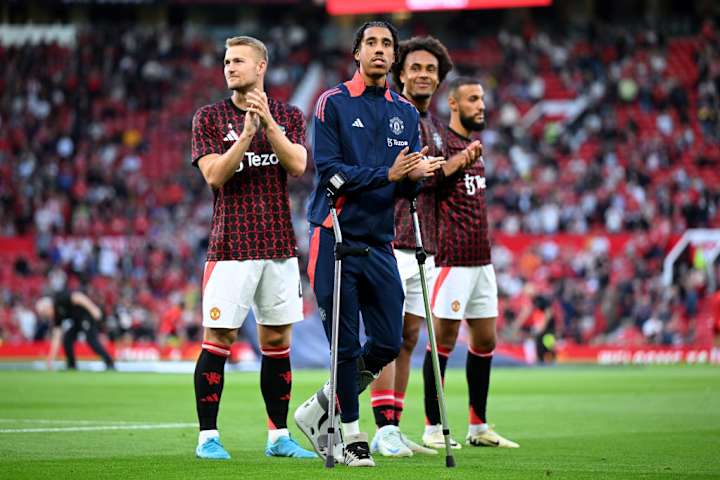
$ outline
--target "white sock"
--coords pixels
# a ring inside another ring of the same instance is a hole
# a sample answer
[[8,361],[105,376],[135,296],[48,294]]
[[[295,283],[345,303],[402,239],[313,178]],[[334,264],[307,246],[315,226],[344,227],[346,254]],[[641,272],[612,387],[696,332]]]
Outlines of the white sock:
[[481,424],[470,424],[468,430],[469,434],[474,435],[481,434],[486,432],[490,429],[487,423],[483,423]]
[[431,435],[440,432],[442,432],[442,426],[440,425],[426,425],[425,428],[425,434]]
[[268,430],[268,439],[271,443],[275,443],[280,437],[285,436],[289,437],[289,432],[287,428],[282,428],[284,429],[280,429]]
[[342,426],[343,432],[345,436],[352,435],[360,433],[359,423],[359,419],[355,421],[347,423],[342,423]]
[[214,437],[219,438],[219,434],[218,430],[201,430],[199,433],[198,444],[201,445],[207,441],[209,439]]

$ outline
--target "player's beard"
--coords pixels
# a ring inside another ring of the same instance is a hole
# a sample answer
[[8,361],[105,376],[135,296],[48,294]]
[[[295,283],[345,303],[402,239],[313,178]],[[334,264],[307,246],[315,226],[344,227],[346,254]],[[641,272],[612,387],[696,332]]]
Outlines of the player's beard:
[[257,78],[251,81],[247,80],[241,83],[237,83],[230,88],[233,92],[237,92],[244,95],[256,87],[257,83]]
[[246,84],[236,85],[231,88],[232,92],[237,92],[244,95],[245,94],[252,90],[255,85],[254,83],[244,83]]
[[482,131],[485,127],[485,121],[483,120],[479,122],[475,121],[473,117],[461,115],[460,116],[460,121],[462,125],[467,131],[478,132]]

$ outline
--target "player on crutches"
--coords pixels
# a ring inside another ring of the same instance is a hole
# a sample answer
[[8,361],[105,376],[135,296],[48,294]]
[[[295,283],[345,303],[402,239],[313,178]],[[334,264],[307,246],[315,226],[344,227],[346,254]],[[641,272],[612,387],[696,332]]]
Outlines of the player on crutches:
[[[342,173],[337,173],[330,179],[327,189],[327,194],[332,221],[333,233],[335,238],[334,257],[335,258],[333,292],[333,308],[331,334],[331,362],[328,398],[336,398],[338,334],[340,313],[340,299],[342,268],[342,259],[348,256],[369,256],[369,248],[353,248],[345,246],[342,242],[342,234],[337,214],[336,205],[337,194],[346,180]],[[336,442],[335,431],[336,402],[330,402],[329,407],[326,445],[328,445],[329,450],[334,450]],[[335,465],[335,457],[331,455],[326,455],[326,467],[331,468]],[[343,436],[339,435],[340,441]]]
[[[359,68],[353,79],[325,92],[318,100],[313,121],[314,134],[313,153],[318,179],[308,215],[311,226],[310,255],[308,271],[327,336],[331,341],[334,332],[337,345],[332,354],[336,362],[337,391],[344,442],[344,463],[349,466],[374,466],[366,432],[360,432],[358,396],[386,365],[397,356],[401,341],[403,292],[391,243],[394,237],[393,207],[397,196],[411,197],[417,192],[417,180],[430,176],[442,166],[443,161],[424,158],[428,150],[420,147],[417,109],[387,87],[386,76],[397,54],[397,32],[389,22],[377,21],[364,24],[356,34],[353,52]],[[331,402],[335,402],[328,383],[295,411],[295,421],[322,457],[328,456],[327,434]],[[335,278],[335,239],[332,217],[325,193],[329,182],[339,172],[345,179],[335,199],[343,246],[353,249],[368,249],[369,256],[347,256],[342,259],[340,302],[333,301]],[[363,346],[359,340],[359,322],[361,312],[368,340]],[[333,331],[329,316],[337,307],[338,327]],[[336,424],[329,427],[339,433]]]

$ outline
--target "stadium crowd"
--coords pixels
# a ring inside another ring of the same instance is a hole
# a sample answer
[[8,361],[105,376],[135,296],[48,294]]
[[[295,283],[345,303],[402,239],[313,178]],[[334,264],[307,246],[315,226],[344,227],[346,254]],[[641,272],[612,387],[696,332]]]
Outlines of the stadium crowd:
[[[556,333],[579,342],[686,344],[696,338],[696,321],[708,281],[690,260],[682,264],[675,287],[668,289],[661,284],[662,260],[676,238],[687,229],[720,226],[720,153],[718,111],[720,76],[717,35],[710,21],[704,24],[697,39],[666,38],[650,30],[627,31],[609,26],[592,29],[583,37],[558,37],[528,29],[524,35],[499,34],[497,40],[505,56],[494,72],[477,71],[486,84],[498,86],[489,90],[490,128],[483,133],[488,181],[489,215],[496,231],[508,234],[632,234],[632,239],[620,251],[610,252],[605,246],[591,243],[579,251],[548,240],[514,258],[500,252],[494,256],[501,290],[508,298],[505,321],[519,320],[506,334],[513,340],[518,330],[543,330],[543,320],[527,312],[548,304]],[[574,118],[540,120],[528,129],[518,128],[524,111],[543,99],[584,99],[588,106]]]
[[[632,30],[606,25],[561,34],[526,24],[519,34],[505,31],[471,40],[472,48],[451,48],[458,71],[477,75],[486,87],[488,128],[483,132],[490,220],[496,234],[527,234],[538,240],[517,253],[497,243],[493,254],[502,299],[500,337],[513,342],[546,331],[579,342],[685,344],[696,340],[694,323],[707,295],[707,280],[690,260],[681,263],[674,288],[665,289],[660,282],[661,263],[672,241],[688,228],[720,227],[720,38],[710,22],[677,38],[636,27]],[[193,110],[224,89],[217,65],[223,42],[190,29],[82,28],[74,45],[40,44],[0,49],[0,237],[33,235],[36,254],[0,265],[0,339],[43,339],[48,331],[32,311],[33,299],[42,292],[83,285],[105,309],[105,330],[111,339],[165,341],[173,337],[196,340],[200,331],[199,288],[212,206],[210,193],[198,172],[189,163],[189,126]],[[318,91],[348,76],[353,67],[350,57],[337,55],[332,25],[315,37],[305,23],[286,24],[258,34],[270,47],[272,67],[268,78],[270,94],[287,101],[317,51],[323,59],[324,80]],[[291,202],[302,259],[307,257],[305,206],[312,175],[291,183]],[[627,234],[629,239],[618,252],[599,241],[579,249],[566,248],[548,236],[560,233],[584,235]],[[543,100],[565,100],[565,108],[526,124],[529,113]],[[181,155],[158,176],[155,156],[165,148],[175,148]],[[421,23],[403,33],[428,33]],[[448,28],[448,45],[462,45]],[[434,108],[446,115],[442,94]],[[306,312],[311,313],[314,303],[307,298]]]

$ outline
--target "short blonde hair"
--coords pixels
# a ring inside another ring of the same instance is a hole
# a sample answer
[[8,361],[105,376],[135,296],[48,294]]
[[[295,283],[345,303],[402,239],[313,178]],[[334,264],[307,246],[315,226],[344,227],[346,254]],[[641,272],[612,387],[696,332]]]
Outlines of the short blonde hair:
[[258,54],[261,60],[268,62],[268,53],[267,48],[263,42],[253,37],[247,36],[237,36],[226,39],[225,45],[227,49],[233,46],[246,46],[250,47],[255,50]]

